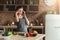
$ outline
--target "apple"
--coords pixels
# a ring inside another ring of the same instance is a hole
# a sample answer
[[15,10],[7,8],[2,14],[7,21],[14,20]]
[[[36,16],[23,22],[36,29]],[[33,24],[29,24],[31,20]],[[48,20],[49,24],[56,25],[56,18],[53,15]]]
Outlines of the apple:
[[28,33],[27,32],[26,37],[30,37],[30,34]]
[[8,35],[12,35],[12,32],[8,32]]
[[29,33],[30,36],[32,36],[32,33]]

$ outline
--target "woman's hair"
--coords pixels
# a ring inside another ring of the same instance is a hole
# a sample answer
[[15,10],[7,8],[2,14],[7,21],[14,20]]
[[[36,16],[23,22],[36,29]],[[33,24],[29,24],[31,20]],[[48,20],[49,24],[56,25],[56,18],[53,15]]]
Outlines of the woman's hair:
[[18,9],[22,8],[24,7],[17,7],[16,10],[20,10]]
[[18,6],[15,11],[21,8],[23,8],[23,9],[25,12],[27,8],[26,7]]

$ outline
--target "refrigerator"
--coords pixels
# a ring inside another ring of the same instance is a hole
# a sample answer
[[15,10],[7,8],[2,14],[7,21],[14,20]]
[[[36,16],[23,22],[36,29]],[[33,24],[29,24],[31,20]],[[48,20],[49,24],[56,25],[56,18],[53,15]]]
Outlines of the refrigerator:
[[46,34],[45,39],[46,40],[60,40],[60,15],[56,14],[46,14],[45,19],[45,36]]

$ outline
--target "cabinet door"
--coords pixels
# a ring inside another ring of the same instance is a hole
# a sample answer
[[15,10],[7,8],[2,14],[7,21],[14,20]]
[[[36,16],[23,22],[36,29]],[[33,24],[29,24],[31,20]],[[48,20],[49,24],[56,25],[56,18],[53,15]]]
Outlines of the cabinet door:
[[0,0],[0,4],[4,4],[4,0]]
[[29,4],[29,0],[23,0],[23,4]]
[[23,0],[15,0],[15,3],[18,4],[23,4]]
[[29,6],[29,11],[38,11],[38,6]]
[[9,11],[15,11],[15,5],[7,5],[6,7],[8,10]]
[[39,4],[39,0],[30,0],[30,4]]
[[4,5],[0,5],[0,11],[3,11],[4,9]]

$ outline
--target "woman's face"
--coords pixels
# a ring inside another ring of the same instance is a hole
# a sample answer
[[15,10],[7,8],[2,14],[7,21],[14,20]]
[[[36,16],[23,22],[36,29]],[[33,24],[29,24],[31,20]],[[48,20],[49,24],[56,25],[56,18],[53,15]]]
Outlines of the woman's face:
[[21,9],[18,9],[18,12],[21,16],[23,12],[23,8],[19,8]]

